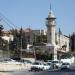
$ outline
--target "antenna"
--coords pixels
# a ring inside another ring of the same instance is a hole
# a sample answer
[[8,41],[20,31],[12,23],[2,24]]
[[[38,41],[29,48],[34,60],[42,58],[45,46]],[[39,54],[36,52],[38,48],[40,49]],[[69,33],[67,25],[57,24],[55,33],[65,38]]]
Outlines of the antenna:
[[51,10],[51,2],[50,4],[50,12]]
[[51,4],[51,0],[50,1],[50,3],[49,14],[51,14],[51,8],[52,10]]
[[50,12],[52,8],[51,5],[51,0],[50,1]]

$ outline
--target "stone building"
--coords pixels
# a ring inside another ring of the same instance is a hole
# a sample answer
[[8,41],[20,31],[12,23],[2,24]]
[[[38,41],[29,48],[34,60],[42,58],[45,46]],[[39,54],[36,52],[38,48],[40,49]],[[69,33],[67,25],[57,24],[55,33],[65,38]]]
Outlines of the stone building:
[[25,36],[27,43],[33,44],[34,40],[36,40],[36,37],[42,34],[45,35],[46,35],[46,31],[44,30],[38,29],[40,30],[34,30],[30,28],[27,28],[22,31],[25,33]]
[[[41,32],[42,34],[47,35],[47,43],[44,44],[42,45],[37,45],[36,47],[41,48],[42,50],[47,51],[51,54],[53,55],[53,59],[55,60],[55,59],[57,59],[58,56],[62,55],[62,54],[67,53],[69,52],[69,42],[70,42],[69,37],[65,35],[61,32],[60,28],[58,32],[56,31],[56,17],[54,16],[53,12],[50,10],[49,14],[48,14],[48,17],[46,18],[46,27],[47,27],[47,31],[44,30],[32,30],[32,29],[26,29],[25,32],[27,35],[26,36],[28,35],[28,36],[30,36],[30,38],[26,38],[29,39],[32,42],[34,41],[34,37],[36,37],[36,35],[41,35]],[[28,31],[28,33],[27,32]],[[28,34],[29,33],[29,34]]]
[[47,18],[46,19],[47,23],[46,21],[47,33],[47,45],[45,46],[48,46],[48,50],[52,53],[54,61],[55,60],[57,59],[57,55],[61,55],[61,54],[69,52],[69,37],[63,34],[62,33],[59,28],[59,32],[56,32],[56,19],[55,21],[56,18],[51,10],[50,11]]
[[27,43],[28,44],[29,44],[33,45],[33,41],[35,40],[37,39],[35,39],[37,35],[42,35],[40,34],[47,35],[47,42],[43,45],[36,46],[38,47],[45,51],[47,51],[54,56],[52,57],[55,61],[57,58],[59,54],[59,56],[65,53],[68,53],[70,49],[69,48],[69,44],[70,40],[69,42],[69,37],[63,34],[59,28],[59,30],[57,33],[56,28],[56,18],[52,11],[50,10],[47,18],[46,19],[46,23],[47,31],[43,30],[34,30],[29,28],[25,29],[23,29],[23,32],[25,32],[25,36]]

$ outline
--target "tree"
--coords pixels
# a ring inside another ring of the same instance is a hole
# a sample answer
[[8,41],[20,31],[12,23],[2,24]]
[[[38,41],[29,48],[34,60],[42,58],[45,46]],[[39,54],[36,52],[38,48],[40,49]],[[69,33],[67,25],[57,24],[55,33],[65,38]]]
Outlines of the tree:
[[11,29],[9,32],[15,37],[18,35],[18,30],[16,29]]
[[1,26],[0,24],[0,36],[4,35],[3,34],[2,30],[4,29],[2,24]]
[[38,44],[43,43],[47,43],[47,35],[40,34],[42,35],[37,35],[36,36],[35,35],[36,39],[34,37],[34,43],[40,43]]
[[75,33],[73,31],[73,33],[70,37],[70,47],[72,52],[75,51]]
[[3,33],[2,29],[3,31],[3,27],[4,26],[0,25],[0,49],[2,49],[3,45],[3,39],[2,38]]
[[26,49],[27,45],[26,43],[25,34],[22,29],[22,28],[18,31],[17,29],[13,30],[15,29],[11,30],[11,32],[14,36],[14,40],[10,43],[10,49],[14,51],[12,51],[13,55],[13,56],[18,57],[20,57],[21,51],[21,49]]

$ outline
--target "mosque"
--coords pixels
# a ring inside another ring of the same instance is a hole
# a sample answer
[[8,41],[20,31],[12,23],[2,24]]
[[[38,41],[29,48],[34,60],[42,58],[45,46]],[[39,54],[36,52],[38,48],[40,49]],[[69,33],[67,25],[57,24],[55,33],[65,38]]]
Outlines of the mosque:
[[[56,18],[51,9],[50,10],[47,18],[46,18],[46,27],[47,27],[47,30],[45,35],[47,35],[47,43],[45,44],[45,46],[38,46],[39,48],[42,48],[42,50],[45,50],[48,51],[50,54],[52,54],[52,57],[55,60],[58,59],[58,57],[57,57],[59,55],[59,58],[62,54],[67,53],[70,51],[69,43],[70,43],[70,38],[62,33],[60,29],[59,30],[58,32],[56,31]],[[33,42],[34,41],[34,36],[33,35],[35,34],[35,35],[40,35],[40,30],[32,30],[32,29],[27,29],[23,31],[25,32],[25,37],[27,37],[26,40],[28,40],[28,41]],[[7,39],[6,39],[6,36],[3,36],[3,38],[6,40],[8,39],[9,40],[8,36]],[[43,29],[41,32],[44,33]],[[11,37],[9,36],[11,39],[13,36],[11,36]],[[28,33],[30,33],[28,34]],[[28,37],[30,37],[28,38]],[[26,34],[27,34],[27,35]],[[32,44],[32,43],[31,44]],[[28,49],[29,49],[29,48]]]
[[46,46],[48,46],[48,50],[53,54],[53,59],[56,60],[57,59],[57,55],[59,55],[60,57],[61,54],[68,53],[70,49],[69,48],[69,44],[70,40],[69,42],[69,37],[63,34],[59,28],[59,32],[56,32],[56,18],[52,11],[51,12],[51,8],[48,15],[48,17],[46,19],[47,35],[47,42]]

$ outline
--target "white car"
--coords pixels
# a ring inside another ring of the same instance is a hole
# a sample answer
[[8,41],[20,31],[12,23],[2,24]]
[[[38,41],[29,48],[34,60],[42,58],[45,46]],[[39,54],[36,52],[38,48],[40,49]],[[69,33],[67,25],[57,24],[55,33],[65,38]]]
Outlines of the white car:
[[43,70],[49,70],[51,68],[51,64],[48,62],[43,64],[44,66]]
[[52,60],[47,60],[47,62],[52,63]]
[[31,71],[42,71],[44,68],[44,66],[42,62],[34,62],[31,66]]
[[70,64],[68,63],[64,63],[61,65],[61,69],[68,68],[69,69],[70,68]]
[[52,63],[52,65],[58,67],[58,68],[61,67],[62,63],[61,61],[57,60],[53,60]]

